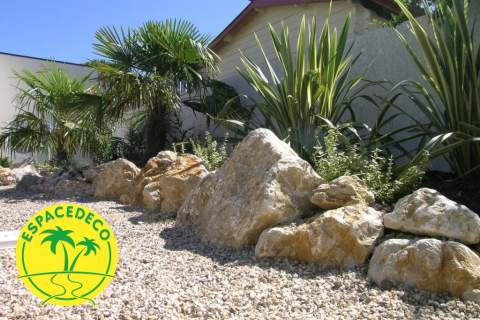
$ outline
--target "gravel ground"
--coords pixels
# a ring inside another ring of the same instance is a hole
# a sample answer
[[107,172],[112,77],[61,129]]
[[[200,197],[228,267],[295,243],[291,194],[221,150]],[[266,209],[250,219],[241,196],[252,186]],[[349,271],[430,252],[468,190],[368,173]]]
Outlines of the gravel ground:
[[[322,269],[312,265],[284,261],[258,260],[254,258],[253,249],[238,251],[222,250],[205,246],[187,232],[176,229],[172,220],[160,220],[144,214],[140,209],[132,209],[113,202],[96,201],[91,199],[69,199],[88,206],[102,215],[110,224],[117,235],[120,259],[116,277],[109,286],[96,300],[98,306],[85,305],[65,308],[53,306],[41,307],[37,298],[30,294],[16,278],[15,255],[14,250],[0,251],[0,319],[176,319],[195,318],[234,319],[450,319],[480,319],[480,305],[450,297],[413,290],[405,291],[401,289],[383,290],[369,283],[366,278],[366,268],[352,270]],[[35,211],[64,199],[51,199],[6,188],[0,188],[0,231],[18,229]]]

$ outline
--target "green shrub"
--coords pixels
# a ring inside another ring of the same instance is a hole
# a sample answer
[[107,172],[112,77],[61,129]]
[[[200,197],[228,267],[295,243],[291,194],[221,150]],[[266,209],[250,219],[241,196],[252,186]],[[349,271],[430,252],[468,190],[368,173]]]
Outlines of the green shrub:
[[126,159],[134,163],[138,166],[143,167],[147,160],[146,158],[144,142],[144,136],[142,128],[133,126],[128,129],[128,130],[124,138],[113,136],[107,137],[98,148],[98,151],[93,159],[95,163],[103,163],[122,158]]
[[8,158],[9,157],[6,157],[0,156],[0,167],[3,167],[8,168],[10,166],[10,162]]
[[384,203],[390,203],[402,196],[414,190],[420,183],[429,165],[429,158],[426,152],[416,164],[404,166],[401,172],[396,173],[393,157],[385,157],[378,148],[372,151],[364,150],[359,144],[345,145],[340,142],[343,137],[338,130],[331,129],[324,138],[322,143],[318,143],[315,149],[313,160],[313,165],[320,176],[329,181],[344,175],[355,175],[360,177],[368,186],[375,195],[377,201]]
[[39,173],[43,176],[49,175],[56,172],[62,168],[63,167],[69,167],[68,163],[65,162],[61,164],[54,163],[50,161],[46,161],[44,162],[40,162],[35,164],[35,168],[39,171]]
[[208,171],[214,171],[221,167],[228,157],[227,150],[228,139],[228,135],[225,137],[223,142],[219,145],[217,141],[213,138],[208,130],[205,134],[204,142],[202,142],[198,139],[191,139],[187,142],[183,142],[172,144],[173,152],[186,153],[187,148],[191,147],[193,154],[202,159],[204,164]]
[[213,139],[212,135],[207,131],[205,134],[205,140],[203,144],[197,141],[191,140],[192,147],[193,149],[193,153],[204,161],[204,164],[208,171],[213,171],[221,167],[228,157],[227,150],[228,136],[226,136],[222,144],[218,145],[217,141]]

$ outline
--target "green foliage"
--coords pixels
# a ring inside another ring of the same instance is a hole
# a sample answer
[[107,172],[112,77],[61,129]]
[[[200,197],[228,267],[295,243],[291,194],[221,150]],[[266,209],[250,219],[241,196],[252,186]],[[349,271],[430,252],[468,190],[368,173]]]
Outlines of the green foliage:
[[9,157],[0,156],[0,167],[8,168],[10,166],[10,162],[8,158]]
[[420,184],[429,165],[429,158],[427,153],[424,153],[417,163],[408,165],[397,174],[393,158],[383,156],[381,151],[377,149],[370,151],[363,146],[358,144],[346,144],[341,142],[343,137],[338,130],[332,129],[328,133],[324,138],[322,143],[317,144],[313,158],[313,163],[314,167],[320,176],[329,181],[345,175],[355,175],[360,177],[374,193],[378,201],[382,202],[389,203],[414,190]]
[[[417,16],[422,15],[426,12],[424,8],[428,8],[429,11],[433,10],[435,5],[433,0],[398,0],[406,7]],[[386,21],[375,21],[380,25],[384,27],[396,27],[409,19],[407,17],[403,12],[401,12],[397,14],[388,14],[390,18]]]
[[42,176],[46,176],[56,172],[61,168],[64,167],[68,167],[67,163],[59,164],[46,161],[48,162],[43,162],[35,163],[35,167],[39,172]]
[[205,35],[201,34],[195,26],[185,20],[169,20],[162,22],[148,22],[138,28],[125,30],[121,28],[107,27],[101,28],[95,35],[97,41],[94,45],[95,51],[102,59],[92,61],[91,65],[99,74],[99,81],[109,104],[107,112],[118,119],[122,118],[127,112],[144,110],[147,114],[143,128],[146,139],[145,144],[147,156],[152,156],[165,147],[171,123],[168,121],[171,113],[176,110],[183,96],[200,88],[207,74],[216,68],[216,55],[208,48],[209,38]]
[[[428,15],[431,32],[426,29],[417,21],[412,13],[400,0],[395,0],[410,22],[410,30],[420,51],[419,55],[411,43],[398,31],[398,36],[405,46],[423,78],[427,84],[415,81],[409,81],[400,85],[417,107],[415,114],[406,114],[416,125],[413,138],[421,138],[426,149],[430,150],[432,158],[444,155],[457,178],[479,172],[480,166],[480,46],[475,40],[475,34],[472,28],[474,24],[469,24],[468,9],[468,1],[464,0],[438,1],[434,12]],[[429,120],[422,123],[421,118],[425,118]],[[396,109],[402,110],[401,106]]]
[[182,102],[187,106],[191,108],[194,112],[198,112],[206,116],[207,128],[214,127],[212,128],[222,127],[239,138],[243,138],[247,132],[247,125],[242,125],[249,123],[253,113],[253,107],[242,106],[241,98],[235,89],[226,83],[214,80],[209,80],[205,82],[205,86],[196,92],[195,96]]
[[121,158],[126,159],[141,167],[146,163],[144,141],[144,135],[140,127],[131,126],[128,130],[124,138],[120,137],[112,137],[108,140],[104,141],[104,145],[99,149],[102,151],[97,154],[94,160],[97,163],[103,163]]
[[122,147],[122,157],[123,157],[137,164],[143,165],[145,161],[145,151],[144,136],[141,128],[131,127],[128,131],[124,140],[124,143]]
[[[271,59],[265,54],[264,45],[257,36],[257,44],[263,55],[264,68],[246,56],[242,55],[243,69],[238,70],[247,83],[261,96],[262,100],[257,106],[265,122],[256,126],[270,128],[278,137],[289,141],[295,151],[305,158],[310,156],[314,146],[319,127],[327,121],[335,125],[348,115],[355,118],[351,106],[352,101],[360,97],[360,93],[367,84],[361,85],[362,76],[352,77],[351,71],[358,57],[350,57],[351,46],[348,45],[350,18],[348,17],[339,34],[330,28],[328,19],[324,24],[319,35],[315,19],[307,26],[305,18],[301,22],[298,40],[294,46],[291,42],[289,29],[283,25],[279,33],[270,25],[270,34],[273,44],[275,59]],[[273,64],[278,60],[280,73],[274,70]]]
[[225,137],[223,142],[219,146],[217,141],[213,138],[211,134],[207,131],[205,134],[204,142],[202,142],[197,139],[191,139],[187,144],[186,142],[182,143],[174,144],[172,149],[176,152],[184,153],[189,144],[192,148],[193,154],[202,159],[204,164],[208,171],[214,171],[221,167],[228,157],[227,150],[228,139],[228,135]]
[[50,69],[44,69],[37,73],[26,71],[16,74],[21,83],[16,101],[18,105],[18,113],[15,117],[2,131],[0,135],[0,145],[5,151],[13,153],[17,152],[26,153],[39,152],[44,153],[58,162],[66,161],[77,153],[88,155],[94,154],[97,150],[98,143],[100,138],[111,133],[111,123],[98,116],[101,112],[102,100],[95,92],[95,88],[86,86],[90,79],[90,74],[80,79],[71,78],[66,72],[52,65]]

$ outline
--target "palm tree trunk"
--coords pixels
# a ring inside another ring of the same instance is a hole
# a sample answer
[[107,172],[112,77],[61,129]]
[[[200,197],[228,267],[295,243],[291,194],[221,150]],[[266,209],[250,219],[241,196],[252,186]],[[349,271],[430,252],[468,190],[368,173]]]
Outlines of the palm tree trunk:
[[76,264],[79,258],[84,251],[84,249],[82,249],[76,256],[73,261],[71,266],[70,267],[69,271],[73,271]]
[[69,266],[69,262],[67,248],[66,250],[65,244],[62,244],[64,252],[64,271],[68,271]]
[[169,130],[170,124],[170,113],[166,111],[164,107],[160,106],[151,112],[149,116],[144,129],[145,147],[145,157],[144,162],[148,161],[150,158],[155,156],[161,151],[165,149],[167,142],[167,134]]
[[67,153],[63,150],[57,150],[56,155],[54,160],[55,162],[55,164],[59,164],[64,163],[67,159]]
[[56,140],[56,154],[54,159],[54,163],[58,165],[59,164],[64,163],[67,159],[68,156],[66,151],[65,150],[63,142],[63,133],[62,135],[61,133],[57,135]]

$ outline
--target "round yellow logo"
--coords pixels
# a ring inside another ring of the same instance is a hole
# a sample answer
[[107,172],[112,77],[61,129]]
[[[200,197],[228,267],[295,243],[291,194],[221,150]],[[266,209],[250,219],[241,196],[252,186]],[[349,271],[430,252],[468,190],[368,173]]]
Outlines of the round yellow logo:
[[46,208],[38,212],[25,224],[20,233],[16,248],[16,262],[20,278],[28,289],[45,303],[67,306],[88,303],[95,304],[93,299],[104,290],[114,276],[117,262],[117,248],[115,236],[105,220],[89,208],[76,204],[58,204]]

